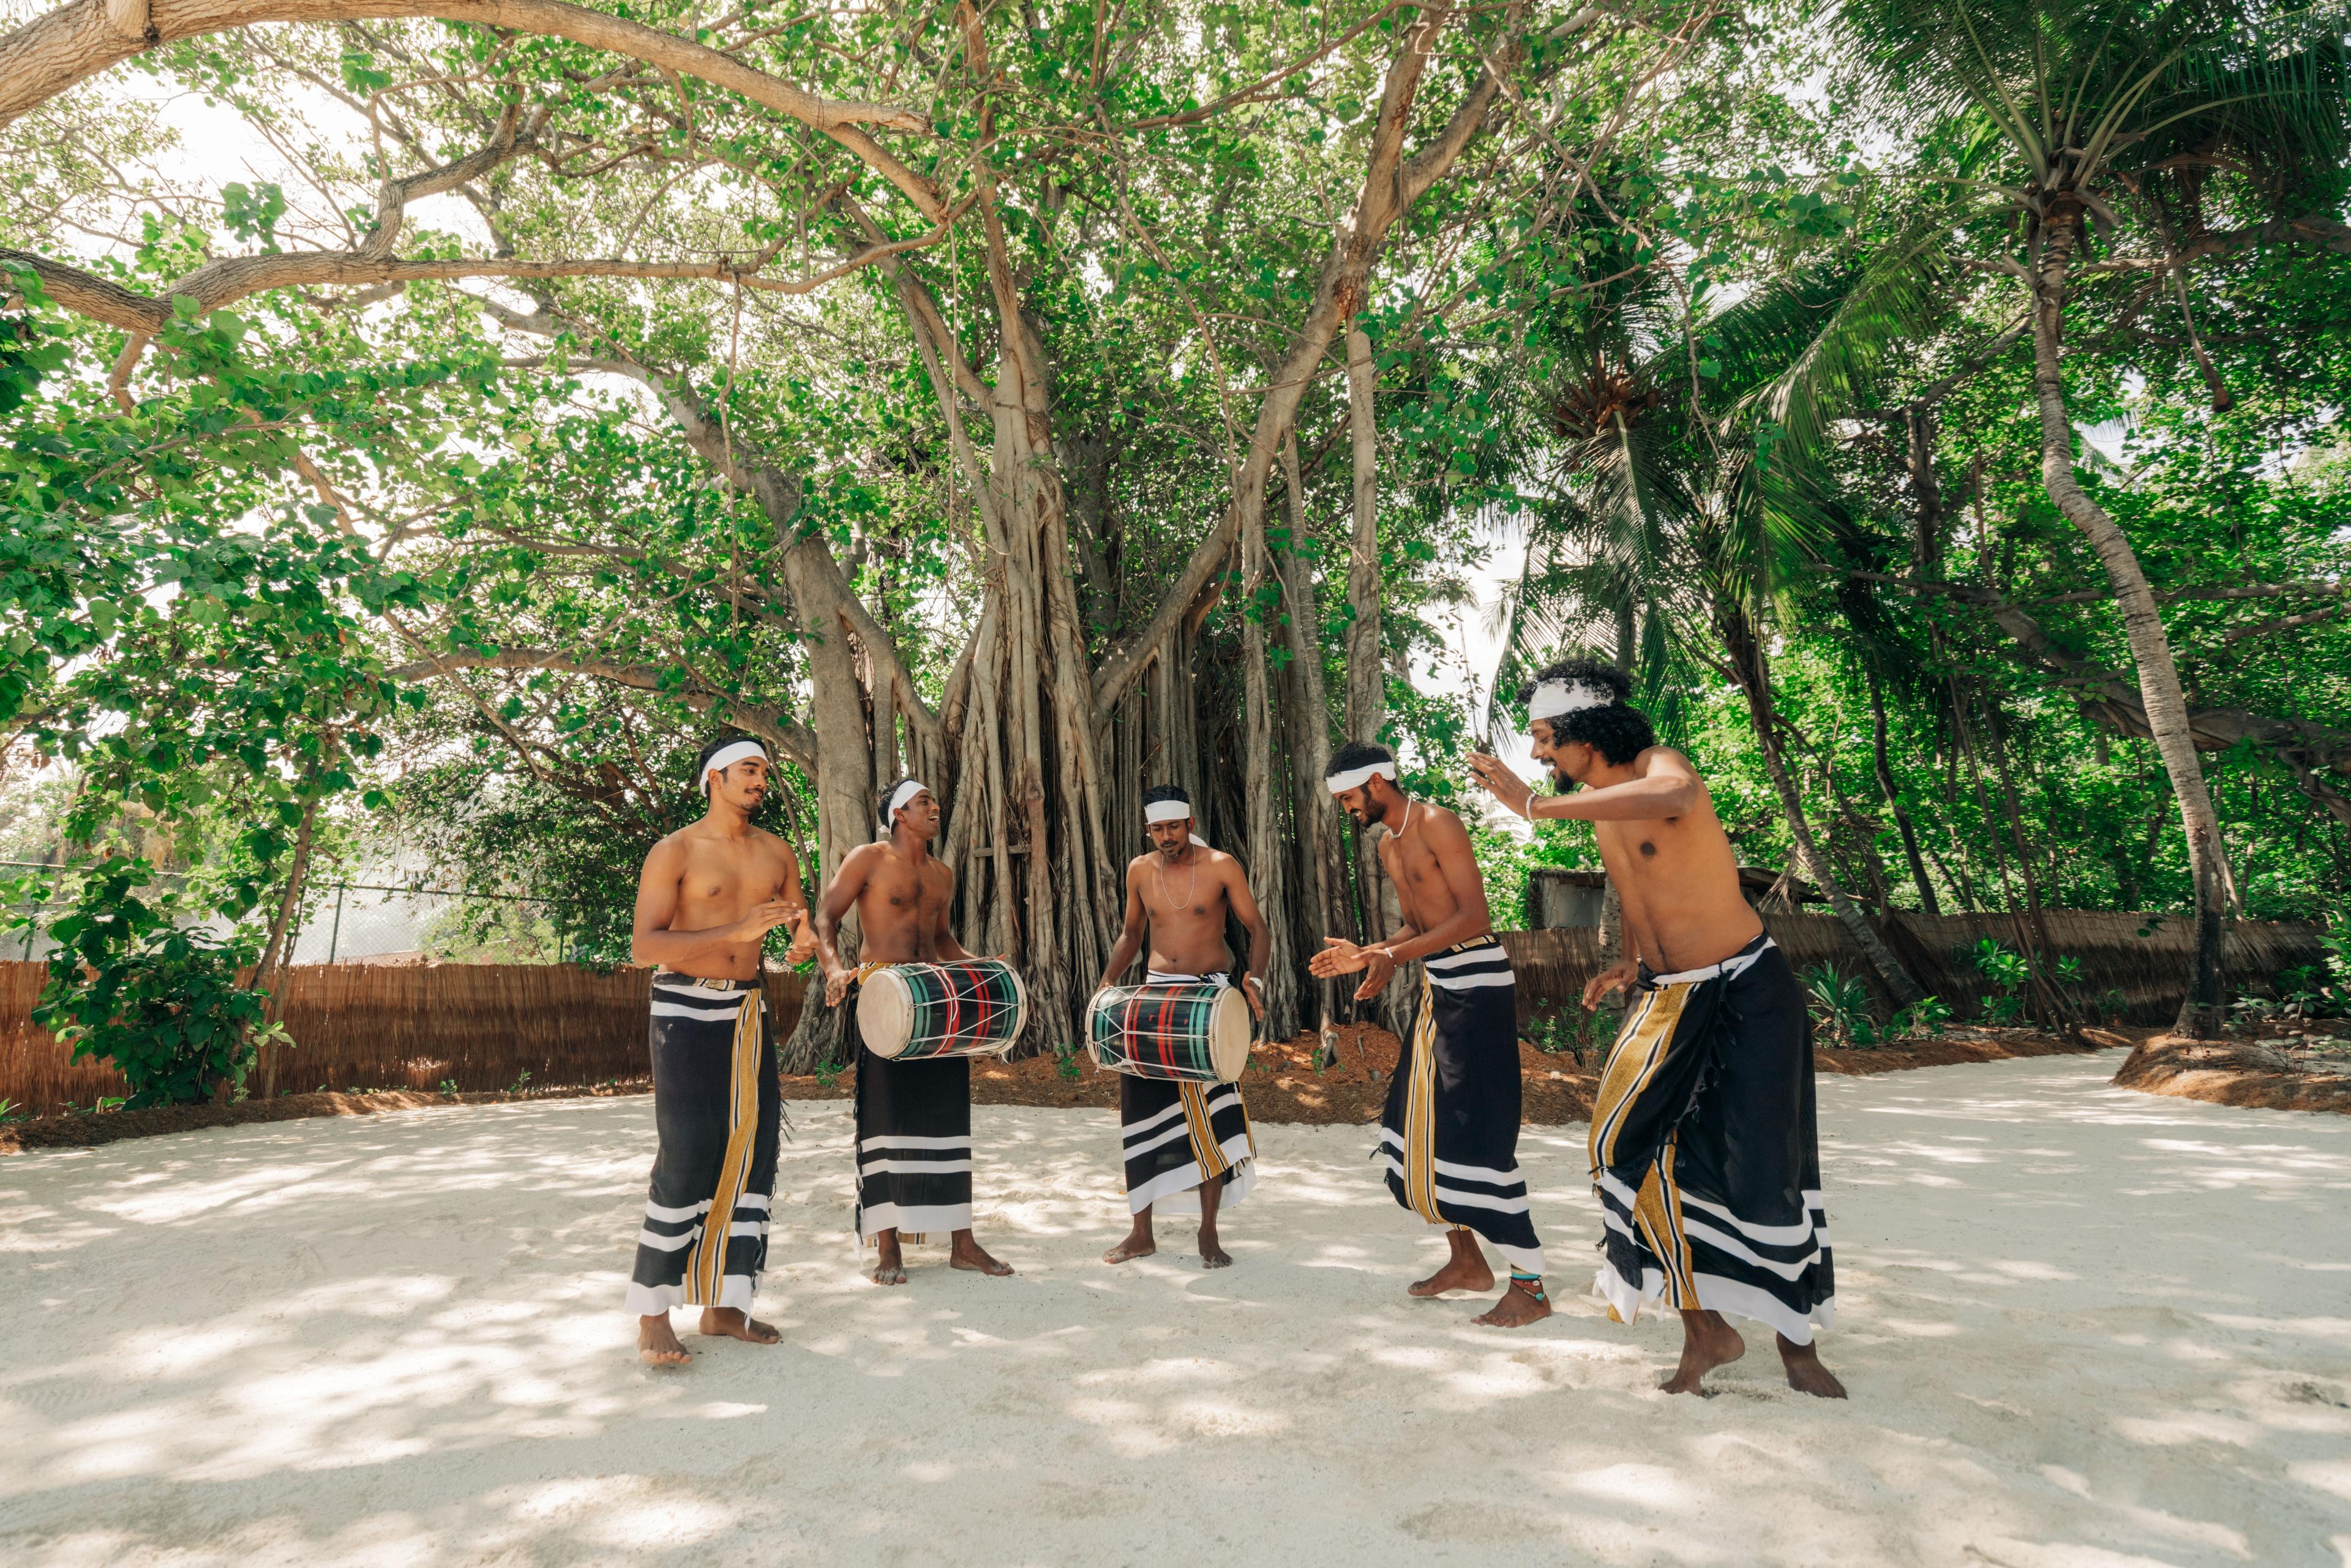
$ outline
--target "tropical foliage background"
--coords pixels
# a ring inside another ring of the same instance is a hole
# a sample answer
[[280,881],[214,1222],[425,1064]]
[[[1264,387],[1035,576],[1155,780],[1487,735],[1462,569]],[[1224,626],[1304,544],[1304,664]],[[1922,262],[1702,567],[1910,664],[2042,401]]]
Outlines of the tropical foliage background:
[[[192,22],[133,0],[0,2],[0,851],[48,864],[12,894],[60,911],[56,1017],[101,1030],[167,948],[225,1039],[250,1038],[312,886],[371,864],[474,892],[565,899],[573,952],[616,962],[643,851],[694,813],[689,758],[721,724],[766,736],[789,763],[770,821],[821,869],[871,832],[876,789],[910,770],[944,791],[967,942],[1019,957],[1051,1017],[1072,1016],[1097,976],[1145,786],[1184,781],[1276,915],[1276,1027],[1344,1008],[1303,974],[1320,935],[1383,920],[1368,860],[1318,789],[1333,743],[1376,736],[1403,748],[1414,789],[1472,810],[1463,757],[1513,729],[1519,683],[1568,652],[1621,658],[1666,738],[1696,758],[1743,858],[1818,886],[1902,1001],[1917,991],[1875,934],[1893,910],[2125,909],[2195,921],[2207,940],[2182,1025],[2209,1030],[2228,1002],[2218,934],[2231,918],[2344,920],[2351,873],[2351,281],[2345,11],[2137,0],[1610,0],[1610,4],[937,0],[738,6],[225,0]],[[1533,864],[1595,865],[1587,831],[1482,819],[1478,841],[1507,919]],[[839,1050],[813,1009],[798,1060]]]

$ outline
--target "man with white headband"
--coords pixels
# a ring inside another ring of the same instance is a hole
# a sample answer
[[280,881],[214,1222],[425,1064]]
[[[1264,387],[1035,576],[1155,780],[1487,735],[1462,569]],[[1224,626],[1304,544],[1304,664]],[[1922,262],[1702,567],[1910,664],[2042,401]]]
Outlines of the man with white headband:
[[[903,1247],[948,1236],[952,1268],[1001,1277],[1014,1271],[979,1247],[973,1236],[970,1058],[956,1054],[891,1061],[874,1054],[861,1040],[856,1047],[855,1119],[856,1233],[877,1252],[871,1278],[880,1285],[905,1284]],[[929,850],[943,822],[939,801],[923,781],[902,778],[883,790],[878,812],[882,838],[848,852],[824,892],[815,916],[819,957],[826,980],[825,1004],[837,1008],[849,997],[862,970],[843,961],[837,944],[841,925],[853,907],[860,922],[862,965],[970,961],[948,926],[955,876]]]
[[1398,896],[1404,925],[1381,942],[1362,946],[1332,936],[1309,967],[1320,977],[1363,972],[1357,999],[1378,996],[1401,964],[1418,960],[1424,971],[1413,1026],[1407,1030],[1384,1111],[1378,1155],[1397,1204],[1448,1231],[1449,1260],[1437,1273],[1408,1287],[1415,1297],[1492,1289],[1495,1280],[1479,1239],[1492,1243],[1510,1268],[1510,1287],[1478,1323],[1520,1327],[1550,1316],[1541,1244],[1531,1222],[1527,1186],[1515,1157],[1522,1103],[1514,979],[1507,954],[1493,936],[1488,902],[1468,831],[1455,812],[1405,796],[1394,755],[1384,747],[1353,742],[1332,756],[1325,784],[1359,829],[1383,826],[1379,859]]
[[774,1043],[766,1027],[760,979],[767,934],[789,923],[799,928],[784,959],[799,963],[814,951],[796,856],[789,844],[750,823],[769,786],[768,747],[756,738],[723,735],[702,748],[695,775],[706,807],[702,819],[655,844],[641,873],[632,928],[632,959],[658,966],[651,984],[650,1051],[658,1145],[626,1302],[640,1318],[640,1356],[655,1366],[680,1364],[690,1359],[669,1322],[673,1306],[701,1306],[700,1331],[767,1345],[779,1336],[748,1313],[764,1260],[781,1119]]
[[1594,1284],[1616,1321],[1631,1322],[1644,1303],[1661,1299],[1682,1316],[1686,1343],[1667,1392],[1701,1393],[1704,1374],[1744,1354],[1727,1312],[1772,1327],[1790,1385],[1815,1396],[1844,1398],[1844,1387],[1819,1360],[1813,1331],[1834,1320],[1834,1274],[1821,1186],[1809,1017],[1795,976],[1740,892],[1735,856],[1704,785],[1682,754],[1657,745],[1647,718],[1626,703],[1631,683],[1620,669],[1593,660],[1552,664],[1525,694],[1534,753],[1567,793],[1540,796],[1493,757],[1473,756],[1471,769],[1504,806],[1526,818],[1588,820],[1623,912],[1625,958],[1586,985],[1585,1007],[1629,984],[1635,997],[1604,1071],[1590,1128],[1590,1167],[1604,1215],[1603,1265]]
[[[1231,956],[1225,936],[1228,913],[1239,919],[1251,946],[1240,988],[1253,1016],[1263,1017],[1259,981],[1270,955],[1270,932],[1235,858],[1211,849],[1194,831],[1193,806],[1182,788],[1163,784],[1145,792],[1143,813],[1154,851],[1134,858],[1127,868],[1124,919],[1097,990],[1116,985],[1144,948],[1144,927],[1150,927],[1146,985],[1229,984]],[[1220,1206],[1238,1204],[1252,1190],[1256,1175],[1255,1145],[1239,1084],[1183,1082],[1120,1074],[1120,1115],[1132,1231],[1104,1260],[1113,1265],[1155,1253],[1154,1207],[1202,1216],[1197,1242],[1205,1268],[1224,1268],[1233,1261],[1220,1246],[1216,1226]]]

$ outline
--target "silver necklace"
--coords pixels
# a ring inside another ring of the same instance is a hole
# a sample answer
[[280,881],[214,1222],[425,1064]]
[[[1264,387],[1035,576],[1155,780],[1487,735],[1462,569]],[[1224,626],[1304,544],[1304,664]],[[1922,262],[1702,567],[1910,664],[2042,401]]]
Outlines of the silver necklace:
[[1190,904],[1192,894],[1196,892],[1199,864],[1196,858],[1193,862],[1191,878],[1187,884],[1186,898],[1182,901],[1175,901],[1168,895],[1165,873],[1165,858],[1163,854],[1157,871],[1164,898],[1168,898],[1172,909]]

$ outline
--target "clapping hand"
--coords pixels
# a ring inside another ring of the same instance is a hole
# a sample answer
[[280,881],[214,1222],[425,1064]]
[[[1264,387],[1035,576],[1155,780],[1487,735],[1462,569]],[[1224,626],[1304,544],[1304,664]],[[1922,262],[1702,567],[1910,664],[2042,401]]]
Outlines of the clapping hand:
[[1326,948],[1310,959],[1310,972],[1318,977],[1328,978],[1363,971],[1364,978],[1353,994],[1355,999],[1364,1000],[1375,997],[1386,987],[1397,966],[1394,956],[1383,947],[1359,946],[1343,937],[1325,937]]
[[1326,949],[1311,956],[1309,964],[1310,972],[1318,978],[1330,978],[1361,971],[1368,962],[1367,950],[1343,937],[1325,937]]
[[818,940],[809,913],[802,907],[795,916],[795,934],[783,956],[783,961],[789,966],[796,966],[815,957],[818,948]]

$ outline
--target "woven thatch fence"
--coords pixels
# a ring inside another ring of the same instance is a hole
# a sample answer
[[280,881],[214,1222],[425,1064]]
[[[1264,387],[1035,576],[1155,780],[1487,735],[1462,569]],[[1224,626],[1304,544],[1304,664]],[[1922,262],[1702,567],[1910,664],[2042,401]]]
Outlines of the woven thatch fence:
[[[2116,1021],[2159,1026],[2170,1022],[2183,999],[2192,956],[2193,926],[2184,919],[2163,919],[2144,937],[2149,917],[2127,913],[2050,911],[2043,917],[2056,955],[2079,959],[2085,974],[2075,991],[2084,1009]],[[1970,914],[1935,917],[1906,913],[1877,927],[1922,987],[1946,1002],[1961,1019],[1978,1017],[1993,989],[1970,959],[1978,940],[1990,936],[2012,948],[2018,946],[2014,925],[2005,915]],[[1574,998],[1599,966],[1596,927],[1501,934],[1518,974],[1520,1015],[1550,1010]],[[2231,984],[2244,989],[2268,990],[2283,971],[2325,961],[2318,926],[2302,924],[2243,922],[2228,935],[2225,956]],[[1765,914],[1766,927],[1800,972],[1825,961],[1876,987],[1875,975],[1836,919],[1825,915]]]
[[[248,1082],[256,1095],[272,1072],[278,1092],[392,1088],[433,1090],[448,1081],[464,1092],[511,1089],[526,1071],[531,1086],[592,1084],[645,1074],[649,967],[601,972],[571,966],[441,965],[412,967],[345,964],[289,969],[284,1019],[294,1040]],[[47,975],[37,962],[0,964],[0,1096],[39,1113],[128,1092],[111,1065],[77,1061],[27,1018]],[[767,976],[768,1005],[780,1040],[797,1022],[804,981],[797,973]]]
[[[597,971],[569,966],[440,966],[401,967],[348,964],[292,968],[284,1018],[294,1040],[249,1086],[257,1094],[270,1079],[278,1092],[387,1088],[436,1089],[445,1081],[466,1092],[514,1088],[527,1071],[531,1086],[588,1085],[643,1074],[650,968]],[[2166,920],[2143,937],[2144,915],[2053,911],[2045,917],[2057,952],[2083,962],[2080,1000],[2086,1009],[2133,1023],[2163,1024],[2176,1013],[2189,972],[2192,932],[2187,921]],[[39,963],[0,963],[0,1096],[38,1114],[128,1092],[111,1065],[68,1060],[68,1052],[27,1019],[47,974]],[[1924,986],[1966,1019],[1979,1015],[1991,988],[1964,956],[1986,935],[2014,946],[2014,930],[2006,915],[1903,916],[1884,933]],[[1520,1019],[1571,1004],[1598,966],[1597,930],[1587,927],[1502,934],[1518,971]],[[2314,925],[2241,923],[2230,934],[2227,956],[2231,982],[2241,988],[2268,988],[2282,971],[2325,961]],[[1827,961],[1857,977],[1871,973],[1832,916],[1771,914],[1766,925],[1799,970]],[[797,1021],[804,982],[799,975],[768,976],[769,1011],[781,1038]]]

